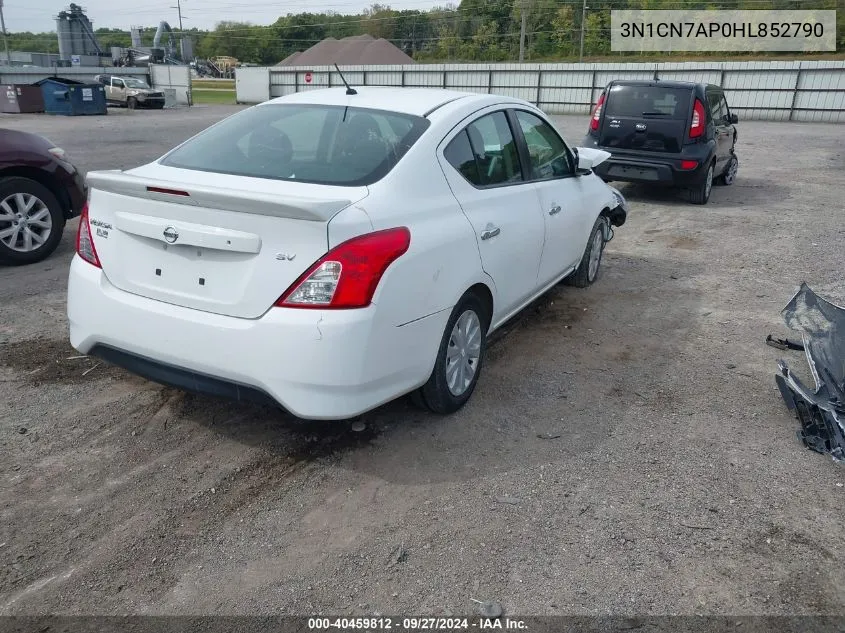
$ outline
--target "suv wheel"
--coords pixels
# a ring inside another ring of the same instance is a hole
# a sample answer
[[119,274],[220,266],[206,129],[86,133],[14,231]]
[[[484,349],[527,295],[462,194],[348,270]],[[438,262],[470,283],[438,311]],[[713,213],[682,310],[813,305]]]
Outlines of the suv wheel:
[[132,97],[130,97],[127,101],[127,108],[131,110],[135,110],[137,106],[138,103],[136,98]]
[[711,163],[708,168],[706,173],[700,184],[694,188],[690,190],[690,201],[695,204],[705,204],[708,202],[712,188],[713,183],[714,169],[713,163]]
[[61,239],[65,221],[61,206],[52,192],[41,184],[27,178],[14,177],[0,180],[0,262],[10,264],[30,264],[43,260],[55,250]]
[[733,153],[724,171],[716,180],[716,184],[727,186],[731,185],[735,180],[738,169],[738,157]]

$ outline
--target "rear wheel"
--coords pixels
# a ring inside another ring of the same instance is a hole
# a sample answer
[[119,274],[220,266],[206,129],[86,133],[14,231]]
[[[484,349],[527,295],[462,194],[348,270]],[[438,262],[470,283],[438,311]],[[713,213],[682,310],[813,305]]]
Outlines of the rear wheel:
[[732,185],[735,180],[738,169],[738,157],[733,153],[724,171],[716,180],[716,184],[727,186]]
[[61,206],[52,192],[43,185],[27,178],[14,177],[0,180],[0,262],[11,264],[30,264],[46,259],[56,248],[61,238],[65,222]]
[[565,280],[567,284],[582,288],[588,287],[597,279],[605,244],[605,237],[607,233],[607,217],[599,216],[595,222],[579,267],[570,275]]
[[413,395],[413,402],[435,413],[446,414],[455,412],[464,406],[471,396],[479,378],[486,349],[486,333],[489,326],[490,317],[484,303],[477,295],[470,293],[464,295],[455,307],[448,321],[439,347],[434,369],[427,383]]
[[711,163],[708,168],[705,176],[699,184],[689,191],[690,201],[695,204],[706,204],[708,201],[712,190],[714,171],[714,165]]

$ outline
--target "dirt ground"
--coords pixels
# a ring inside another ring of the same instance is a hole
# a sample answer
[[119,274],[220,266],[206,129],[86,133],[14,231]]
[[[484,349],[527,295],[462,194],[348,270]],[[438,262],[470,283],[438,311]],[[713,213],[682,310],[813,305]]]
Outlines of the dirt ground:
[[[795,435],[798,426],[781,401],[773,379],[777,358],[784,357],[810,380],[802,354],[765,346],[767,333],[787,334],[778,313],[804,279],[821,295],[843,303],[845,258],[845,125],[740,122],[740,174],[734,187],[715,189],[707,207],[692,206],[676,194],[625,186],[633,213],[608,247],[601,278],[591,289],[556,288],[496,337],[476,394],[466,409],[447,419],[421,413],[403,399],[365,416],[366,430],[355,434],[346,423],[310,424],[287,418],[273,410],[182,394],[79,356],[67,343],[64,290],[77,222],[71,222],[58,252],[40,265],[0,270],[0,614],[468,614],[476,611],[474,600],[498,600],[508,614],[843,614],[845,598],[845,466],[804,449]],[[64,147],[82,169],[130,167],[152,159],[235,108],[207,107],[181,111],[113,112],[107,117],[65,119],[30,115],[0,117],[0,126],[41,132]],[[581,141],[587,117],[558,117],[558,124],[571,143]]]

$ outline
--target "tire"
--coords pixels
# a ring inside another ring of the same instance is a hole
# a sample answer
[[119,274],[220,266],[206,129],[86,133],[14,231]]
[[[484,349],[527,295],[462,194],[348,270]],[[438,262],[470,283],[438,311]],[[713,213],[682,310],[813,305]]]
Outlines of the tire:
[[7,264],[20,265],[36,263],[48,257],[57,247],[61,239],[65,223],[65,217],[61,206],[53,193],[43,185],[29,178],[14,177],[0,180],[0,262]]
[[714,176],[714,162],[709,165],[705,176],[699,184],[689,192],[690,201],[695,204],[703,205],[708,202],[712,188]]
[[134,110],[136,109],[138,104],[137,100],[133,97],[130,97],[127,101],[127,108],[130,110]]
[[733,152],[731,157],[722,174],[715,180],[715,184],[722,186],[730,186],[735,182],[736,174],[738,170],[738,157]]
[[[491,317],[483,301],[474,293],[467,293],[459,301],[453,310],[448,321],[438,349],[437,357],[433,371],[425,385],[412,395],[412,402],[434,413],[444,415],[454,413],[464,406],[471,396],[480,376],[486,349],[486,336]],[[461,330],[468,326],[469,331],[468,344],[459,355],[451,351],[455,363],[449,363],[450,351],[461,347],[460,340]],[[472,367],[472,375],[460,379],[461,368]],[[475,361],[470,360],[473,352],[477,355]]]
[[604,250],[607,225],[607,217],[599,216],[596,220],[587,243],[585,251],[578,268],[565,279],[566,284],[581,288],[585,288],[589,286],[597,279]]

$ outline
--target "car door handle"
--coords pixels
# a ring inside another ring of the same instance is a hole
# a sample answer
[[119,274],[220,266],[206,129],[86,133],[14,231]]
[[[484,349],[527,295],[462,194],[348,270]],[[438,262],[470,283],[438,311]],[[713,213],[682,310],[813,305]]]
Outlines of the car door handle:
[[500,228],[495,226],[491,224],[488,224],[484,231],[482,231],[480,236],[482,240],[488,240],[500,234]]
[[560,205],[555,205],[548,211],[549,215],[555,215],[561,212],[562,209]]

